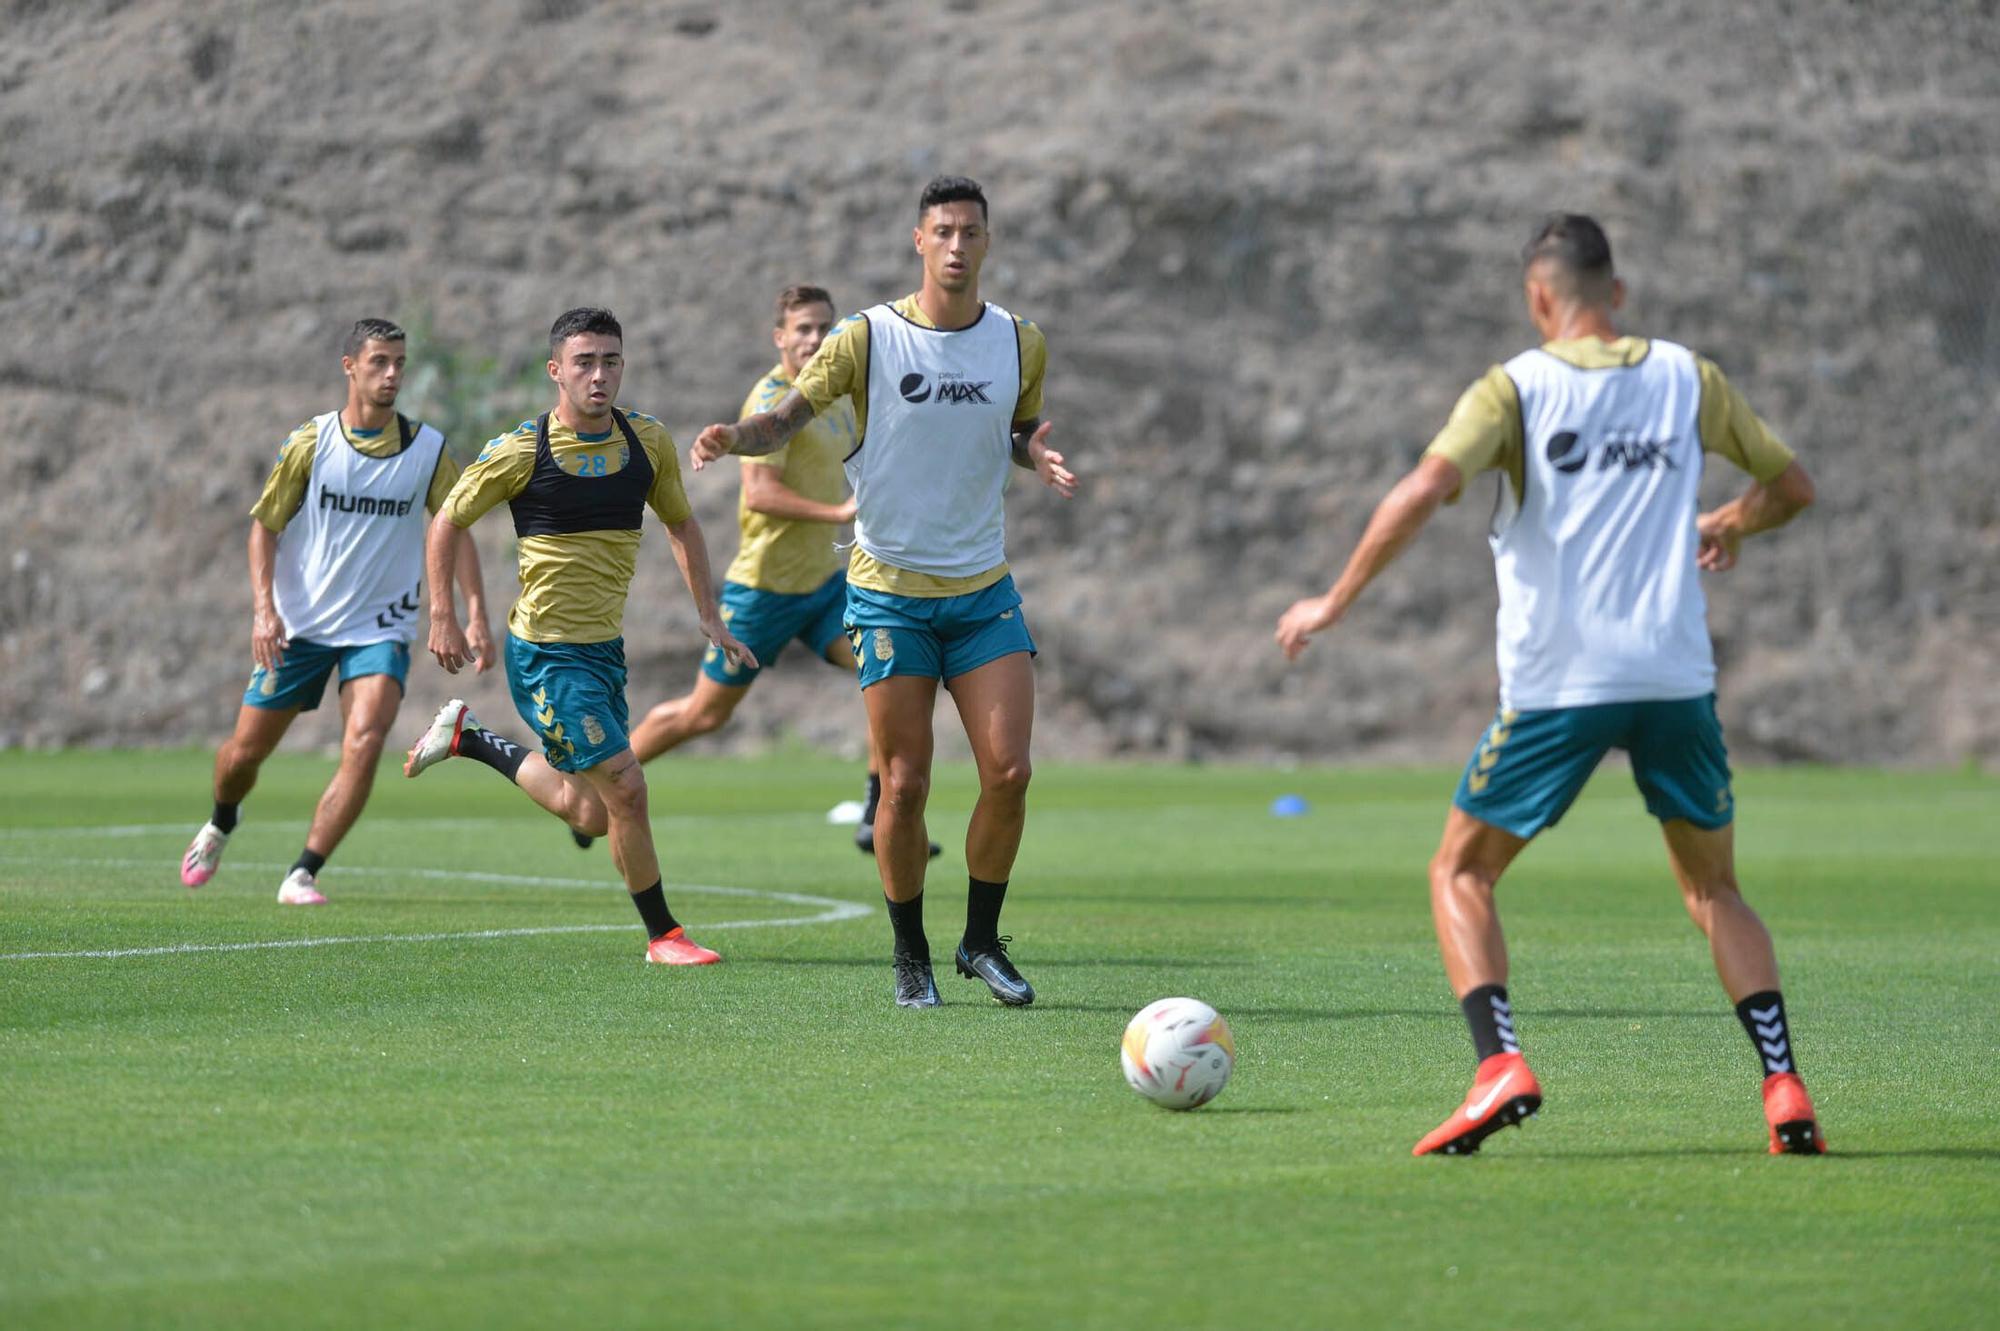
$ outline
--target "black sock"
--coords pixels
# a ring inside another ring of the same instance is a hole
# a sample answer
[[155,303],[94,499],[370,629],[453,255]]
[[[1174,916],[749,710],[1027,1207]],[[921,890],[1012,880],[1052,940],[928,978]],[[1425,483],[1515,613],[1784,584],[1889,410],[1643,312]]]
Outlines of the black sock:
[[233,832],[238,822],[238,804],[215,801],[210,821],[221,831],[226,834]]
[[1796,1071],[1782,995],[1774,990],[1751,995],[1735,1005],[1735,1012],[1757,1051],[1762,1064],[1764,1076]]
[[1514,1031],[1512,1014],[1505,987],[1500,985],[1485,985],[1468,992],[1460,1003],[1471,1031],[1477,1059],[1481,1061],[1500,1053],[1519,1053],[1520,1047]]
[[678,927],[677,922],[666,904],[662,881],[656,881],[652,886],[638,893],[633,893],[631,898],[641,917],[650,939],[656,939]]
[[997,944],[998,921],[1008,884],[1004,881],[990,882],[969,876],[966,925],[963,942],[968,951],[989,950]]
[[326,856],[305,848],[293,864],[292,869],[304,869],[307,873],[316,877],[326,863]]
[[870,826],[874,825],[881,792],[881,780],[878,772],[870,771],[867,775],[867,791],[861,823]]
[[911,958],[928,961],[930,953],[923,923],[923,896],[920,892],[915,898],[901,903],[885,898],[895,940],[894,955],[899,958]]
[[511,782],[528,755],[528,750],[489,730],[467,728],[460,732],[456,748],[456,755],[473,759],[489,766],[499,772]]

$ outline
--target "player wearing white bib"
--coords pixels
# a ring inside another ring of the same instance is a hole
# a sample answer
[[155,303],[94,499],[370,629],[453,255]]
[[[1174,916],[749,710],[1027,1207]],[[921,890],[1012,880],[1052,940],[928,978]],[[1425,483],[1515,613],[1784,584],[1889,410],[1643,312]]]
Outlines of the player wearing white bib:
[[939,681],[948,688],[963,720],[979,773],[980,794],[967,830],[968,901],[966,927],[954,960],[961,975],[982,980],[998,1001],[1015,1007],[1033,1002],[1033,990],[1008,958],[998,919],[1025,822],[1034,698],[1032,643],[1004,554],[1004,491],[1012,466],[1030,470],[1067,499],[1077,481],[1045,442],[1051,427],[1040,420],[1046,345],[1038,328],[979,298],[978,275],[989,244],[986,198],[976,182],[941,176],[921,196],[914,242],[924,273],[915,294],[841,321],[777,406],[736,423],[709,425],[691,449],[696,470],[731,453],[754,456],[773,452],[817,414],[843,398],[852,400],[860,437],[845,466],[858,509],[845,616],[884,786],[873,843],[895,939],[896,1003],[912,1008],[938,1005],[921,907],[930,844],[924,821],[933,746],[932,715]]
[[[725,573],[720,602],[722,617],[759,663],[747,666],[714,647],[706,651],[692,691],[653,706],[631,731],[631,747],[642,764],[727,723],[765,667],[771,666],[794,639],[832,665],[852,670],[856,663],[842,622],[846,604],[846,562],[837,543],[840,526],[854,520],[856,507],[842,469],[859,438],[852,404],[842,399],[804,426],[785,446],[767,455],[742,457],[738,551]],[[780,359],[753,387],[738,415],[747,418],[780,403],[834,325],[836,314],[830,293],[820,286],[800,284],[787,287],[777,296],[773,338]],[[855,835],[856,844],[871,856],[881,781],[871,748],[863,816]]]
[[[234,733],[216,754],[213,812],[182,858],[181,881],[192,889],[210,881],[260,767],[301,711],[315,709],[336,666],[344,728],[341,761],[317,808],[303,849],[278,890],[282,904],[322,904],[316,876],[363,810],[386,737],[400,706],[412,639],[422,619],[426,516],[440,506],[460,473],[438,430],[410,422],[394,410],[406,356],[404,331],[384,319],[363,319],[350,330],[341,363],[349,385],[346,405],[303,424],[288,438],[253,513],[249,537],[255,669],[242,701]],[[467,539],[457,573],[475,624],[474,646],[483,672],[493,657],[477,554]]]
[[[1454,502],[1468,480],[1488,467],[1505,473],[1490,536],[1498,583],[1499,708],[1465,769],[1430,872],[1433,913],[1447,974],[1470,1026],[1479,1066],[1464,1106],[1414,1147],[1414,1154],[1475,1152],[1488,1135],[1537,1111],[1542,1090],[1520,1051],[1507,990],[1508,960],[1493,892],[1500,875],[1533,837],[1558,821],[1609,748],[1625,749],[1649,811],[1658,819],[1688,913],[1709,939],[1716,970],[1759,1057],[1771,1153],[1824,1151],[1812,1103],[1797,1073],[1770,935],[1740,894],[1734,869],[1732,781],[1714,704],[1714,667],[1699,574],[1732,568],[1743,538],[1782,525],[1813,501],[1810,478],[1712,363],[1673,343],[1618,335],[1612,319],[1624,296],[1602,228],[1582,214],[1551,214],[1524,250],[1526,306],[1544,344],[1492,370],[1466,392],[1417,467],[1383,499],[1340,578],[1325,595],[1297,601],[1279,621],[1277,642],[1295,660],[1313,634],[1331,627],[1443,503]],[[1696,502],[1704,458],[1713,453],[1748,473],[1754,482],[1740,498],[1702,514]]]

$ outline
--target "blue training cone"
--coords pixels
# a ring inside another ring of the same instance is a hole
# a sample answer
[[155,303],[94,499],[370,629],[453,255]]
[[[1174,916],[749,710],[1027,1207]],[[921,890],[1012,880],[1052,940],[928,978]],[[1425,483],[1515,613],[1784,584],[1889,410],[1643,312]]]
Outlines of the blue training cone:
[[1309,807],[1307,801],[1301,796],[1294,794],[1287,794],[1276,797],[1269,810],[1274,817],[1298,817],[1308,812]]

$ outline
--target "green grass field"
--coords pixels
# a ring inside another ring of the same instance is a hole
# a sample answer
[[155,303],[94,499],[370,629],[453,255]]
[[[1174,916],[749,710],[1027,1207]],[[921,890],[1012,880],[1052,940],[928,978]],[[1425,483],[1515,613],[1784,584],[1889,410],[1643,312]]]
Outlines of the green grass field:
[[[2000,781],[1982,775],[1753,770],[1740,778],[1742,878],[1778,938],[1798,1050],[1835,1154],[1816,1160],[1765,1156],[1756,1063],[1685,917],[1628,777],[1609,770],[1504,887],[1520,1032],[1549,1097],[1541,1117],[1470,1159],[1410,1159],[1409,1146],[1460,1100],[1472,1052],[1434,952],[1423,875],[1452,779],[1440,772],[1050,765],[1042,771],[1004,925],[1040,1001],[1007,1011],[942,969],[943,1010],[891,1007],[887,928],[872,868],[822,813],[857,784],[853,769],[815,758],[673,761],[653,767],[655,822],[676,910],[728,962],[697,972],[643,966],[642,937],[601,847],[587,854],[483,768],[454,763],[412,784],[386,770],[371,810],[321,878],[333,904],[305,912],[272,901],[329,763],[300,755],[273,761],[214,884],[195,894],[178,886],[177,857],[206,809],[205,753],[1,755],[0,774],[0,1326],[435,1326],[1994,1327],[2000,1320]],[[1118,1033],[1143,1002],[1177,992],[1212,1001],[1235,1026],[1240,1062],[1217,1103],[1179,1116],[1138,1101],[1118,1075]],[[933,799],[932,948],[947,958],[961,920],[967,771],[945,770]],[[1272,819],[1267,804],[1289,790],[1312,801],[1307,817]]]

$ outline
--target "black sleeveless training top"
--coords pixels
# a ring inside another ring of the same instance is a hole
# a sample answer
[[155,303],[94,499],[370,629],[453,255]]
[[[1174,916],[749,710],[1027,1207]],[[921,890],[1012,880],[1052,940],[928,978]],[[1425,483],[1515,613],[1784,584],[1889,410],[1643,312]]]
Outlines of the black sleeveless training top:
[[647,495],[654,481],[654,468],[643,446],[624,414],[613,408],[613,417],[629,448],[627,463],[618,473],[600,477],[580,477],[564,472],[554,459],[548,436],[548,412],[537,418],[535,465],[527,486],[509,502],[517,537],[568,534],[591,531],[641,529]]

